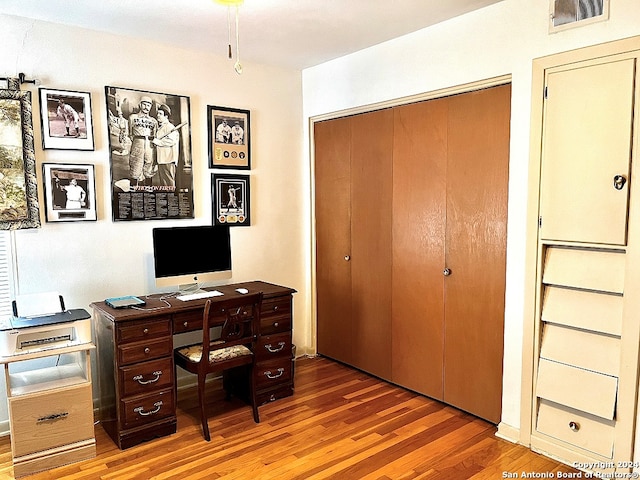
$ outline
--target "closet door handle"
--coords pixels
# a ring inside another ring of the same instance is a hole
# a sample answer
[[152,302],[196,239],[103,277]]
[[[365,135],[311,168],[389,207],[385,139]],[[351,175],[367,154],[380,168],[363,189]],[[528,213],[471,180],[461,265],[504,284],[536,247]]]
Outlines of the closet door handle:
[[613,179],[613,185],[616,190],[622,190],[627,180],[624,175],[615,175]]
[[449,268],[445,268],[443,271],[443,275],[446,276],[450,276],[452,272],[451,271]]
[[350,255],[345,255],[344,258],[344,260],[348,262],[349,260],[350,262]]

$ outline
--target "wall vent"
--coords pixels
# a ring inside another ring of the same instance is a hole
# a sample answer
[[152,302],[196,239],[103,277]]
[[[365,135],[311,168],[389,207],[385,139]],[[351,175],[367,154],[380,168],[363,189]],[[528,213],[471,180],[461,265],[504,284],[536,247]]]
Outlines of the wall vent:
[[550,33],[585,25],[591,23],[608,20],[609,14],[609,0],[550,0]]

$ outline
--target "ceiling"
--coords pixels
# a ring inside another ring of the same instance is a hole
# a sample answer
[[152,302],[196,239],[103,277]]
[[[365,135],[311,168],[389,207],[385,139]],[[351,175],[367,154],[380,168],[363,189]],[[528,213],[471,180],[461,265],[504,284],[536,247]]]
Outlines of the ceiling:
[[[297,69],[313,66],[498,2],[503,0],[246,0],[240,8],[240,60]],[[201,50],[227,56],[228,35],[227,20],[228,8],[208,0],[0,0],[0,13],[19,16],[163,42],[182,48]],[[232,42],[235,46],[234,34],[232,29]],[[232,8],[232,24],[235,18]]]

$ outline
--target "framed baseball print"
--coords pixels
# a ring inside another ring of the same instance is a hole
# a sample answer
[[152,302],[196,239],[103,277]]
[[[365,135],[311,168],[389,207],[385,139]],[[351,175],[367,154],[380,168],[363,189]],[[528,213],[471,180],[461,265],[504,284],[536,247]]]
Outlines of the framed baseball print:
[[43,168],[43,177],[46,207],[45,212],[47,222],[96,221],[97,217],[95,186],[95,170],[93,165],[63,164],[44,163]]
[[39,88],[43,149],[90,150],[94,150],[94,141],[90,93]]
[[250,175],[213,173],[212,176],[213,222],[216,225],[245,226],[250,226]]
[[208,133],[209,143],[208,147],[210,168],[228,168],[249,170],[251,166],[251,155],[250,142],[251,138],[250,117],[250,111],[224,107],[208,106]]

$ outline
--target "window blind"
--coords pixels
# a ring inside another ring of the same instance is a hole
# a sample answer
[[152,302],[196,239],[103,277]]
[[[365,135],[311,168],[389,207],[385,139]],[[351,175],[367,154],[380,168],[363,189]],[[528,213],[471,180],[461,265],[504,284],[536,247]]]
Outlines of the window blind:
[[12,305],[11,307],[13,278],[12,273],[12,249],[11,232],[4,230],[0,232],[0,319],[9,318],[12,314]]

